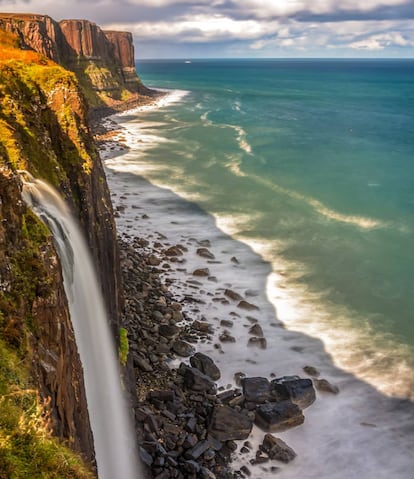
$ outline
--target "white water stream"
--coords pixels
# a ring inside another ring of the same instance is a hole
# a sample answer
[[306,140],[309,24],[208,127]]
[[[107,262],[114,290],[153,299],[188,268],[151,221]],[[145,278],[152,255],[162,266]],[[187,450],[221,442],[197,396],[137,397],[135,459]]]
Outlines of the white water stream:
[[62,265],[64,284],[77,345],[84,372],[85,387],[89,414],[94,441],[95,453],[99,479],[136,479],[140,477],[135,438],[122,392],[115,350],[108,324],[104,303],[89,251],[77,224],[64,201],[52,187],[24,172],[22,176],[23,184],[23,199],[49,228],[53,234],[55,243]]

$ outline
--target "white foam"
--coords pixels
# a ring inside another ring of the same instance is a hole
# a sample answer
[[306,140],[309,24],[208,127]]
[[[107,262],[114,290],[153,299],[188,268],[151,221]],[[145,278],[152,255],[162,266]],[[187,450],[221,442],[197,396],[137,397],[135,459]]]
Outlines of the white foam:
[[[330,311],[322,309],[321,298],[305,289],[295,288],[294,270],[299,278],[303,273],[303,266],[283,263],[275,252],[285,245],[274,242],[270,245],[257,240],[242,238],[246,244],[224,236],[221,230],[236,236],[250,221],[249,215],[215,218],[216,226],[208,215],[197,214],[168,189],[157,188],[134,175],[126,177],[111,169],[107,174],[111,191],[116,192],[117,204],[126,207],[117,220],[118,231],[143,237],[152,242],[161,242],[164,246],[181,243],[188,248],[178,267],[163,274],[163,280],[169,282],[175,298],[179,300],[190,296],[204,303],[183,301],[185,311],[192,319],[206,319],[215,329],[212,340],[199,344],[199,349],[214,358],[222,372],[221,385],[231,383],[235,372],[242,371],[251,376],[263,376],[291,374],[303,375],[302,367],[307,364],[317,367],[327,379],[340,387],[341,393],[335,397],[318,394],[317,402],[305,412],[306,420],[304,426],[280,434],[298,453],[297,459],[278,474],[281,479],[286,479],[303,476],[307,479],[362,477],[366,479],[387,479],[393,477],[412,479],[410,452],[414,446],[413,430],[404,434],[394,426],[402,423],[407,428],[414,428],[412,410],[395,409],[387,397],[378,393],[377,389],[391,392],[393,385],[385,363],[382,378],[377,367],[375,377],[368,377],[379,356],[372,356],[369,363],[358,365],[357,347],[362,351],[366,337],[349,336],[346,319],[347,311],[341,311],[337,329],[330,324]],[[250,323],[246,316],[258,318],[267,339],[267,349],[247,348]],[[223,292],[227,286],[258,306],[261,310],[245,313],[231,301],[226,304]],[[351,369],[360,367],[357,374],[372,381],[374,388],[334,366],[324,348]],[[217,339],[223,330],[220,319],[232,319],[234,324],[230,332],[237,339],[235,343],[223,344]],[[193,279],[192,272],[198,267],[207,267],[218,282],[197,278],[202,285],[196,286],[186,282]],[[246,463],[256,479],[270,479],[274,474],[246,462],[251,456],[247,455],[238,459],[237,464]],[[210,250],[214,253],[216,262],[210,263],[195,252],[201,241],[207,239],[211,241]],[[284,329],[277,321],[274,309],[290,328],[306,332],[306,335]],[[258,443],[262,440],[263,432],[255,430],[252,440]],[[403,377],[407,372],[402,361],[402,371],[393,370]],[[140,169],[141,174],[154,178],[149,170]],[[399,394],[406,393],[400,382],[397,386]],[[127,154],[140,156],[140,148]],[[304,201],[303,197],[292,192],[294,198]],[[361,426],[361,423],[373,423],[376,427]],[[181,194],[189,197],[183,184]],[[220,344],[222,353],[213,345]],[[384,459],[383,450],[390,451]],[[145,212],[148,217],[144,220],[141,215]],[[124,161],[120,155],[115,161]],[[134,160],[142,166],[143,160]],[[271,260],[271,266],[262,259]],[[230,261],[234,256],[239,262]],[[142,210],[133,209],[138,205]]]

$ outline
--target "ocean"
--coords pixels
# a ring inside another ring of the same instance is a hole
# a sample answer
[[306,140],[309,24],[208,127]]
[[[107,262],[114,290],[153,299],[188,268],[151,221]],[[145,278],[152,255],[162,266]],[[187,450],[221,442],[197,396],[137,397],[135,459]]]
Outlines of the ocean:
[[[216,356],[227,383],[240,370],[252,375],[303,374],[302,366],[312,365],[341,390],[337,396],[320,394],[316,403],[305,411],[306,425],[280,435],[299,453],[293,465],[283,468],[278,477],[333,478],[411,478],[414,464],[414,245],[414,61],[408,60],[168,60],[138,61],[137,71],[148,87],[167,90],[167,96],[155,107],[124,113],[114,119],[123,129],[118,138],[127,148],[106,158],[108,178],[115,201],[127,208],[117,223],[119,230],[188,245],[189,253],[180,266],[164,276],[179,298],[188,298],[188,289],[204,299],[200,307],[188,306],[189,313],[217,324],[218,336],[222,319],[233,319],[236,344],[218,346],[205,342],[204,351]],[[191,280],[191,269],[202,265],[194,247],[208,244],[216,259],[208,264],[210,280]],[[245,316],[222,298],[224,289],[230,287],[261,308]],[[249,322],[259,321],[265,332],[267,349],[247,348]],[[270,477],[265,470],[255,471],[254,478]]]

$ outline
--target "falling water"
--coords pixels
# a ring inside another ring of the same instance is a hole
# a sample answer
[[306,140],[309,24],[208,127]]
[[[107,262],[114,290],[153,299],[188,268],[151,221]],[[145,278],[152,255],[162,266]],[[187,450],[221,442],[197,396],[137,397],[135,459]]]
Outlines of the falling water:
[[77,345],[84,372],[85,388],[94,443],[99,479],[137,479],[140,475],[133,432],[129,422],[126,406],[122,394],[114,346],[109,329],[104,305],[89,251],[79,229],[66,204],[57,192],[43,181],[35,179],[26,172],[22,172],[23,185],[23,199],[49,228],[53,234],[55,243],[62,265],[65,291],[68,299],[70,315],[72,321]]

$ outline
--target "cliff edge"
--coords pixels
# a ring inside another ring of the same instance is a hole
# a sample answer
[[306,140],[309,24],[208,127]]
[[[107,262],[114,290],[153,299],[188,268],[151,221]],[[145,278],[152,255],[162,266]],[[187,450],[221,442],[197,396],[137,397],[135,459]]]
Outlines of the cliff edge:
[[68,69],[76,73],[85,95],[91,107],[116,107],[125,102],[137,100],[141,97],[150,97],[154,95],[153,91],[145,87],[139,78],[135,69],[134,48],[132,36],[129,32],[105,32],[96,24],[87,20],[64,20],[57,22],[45,15],[29,14],[0,14],[0,29],[17,35],[22,48],[31,49],[64,66]]

